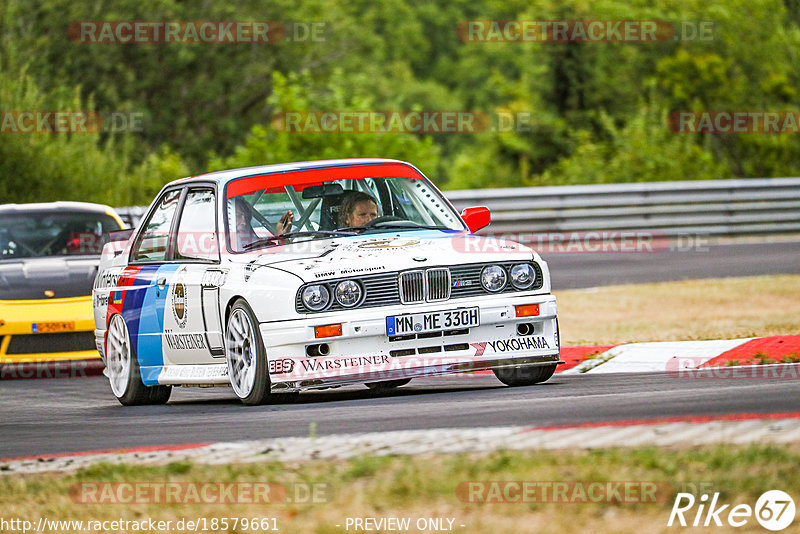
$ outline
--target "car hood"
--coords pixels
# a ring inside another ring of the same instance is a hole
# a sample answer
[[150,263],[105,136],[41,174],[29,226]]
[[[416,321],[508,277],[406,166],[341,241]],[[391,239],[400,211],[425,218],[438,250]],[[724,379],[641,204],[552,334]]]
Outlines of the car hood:
[[98,257],[48,257],[6,261],[0,262],[0,300],[46,300],[50,298],[64,298],[91,295],[93,284],[99,261]]
[[530,248],[512,241],[477,236],[461,232],[447,232],[435,230],[397,232],[310,241],[272,248],[248,261],[251,267],[268,266],[295,274],[305,282],[327,279],[438,266],[505,261],[526,261],[534,257],[538,259]]

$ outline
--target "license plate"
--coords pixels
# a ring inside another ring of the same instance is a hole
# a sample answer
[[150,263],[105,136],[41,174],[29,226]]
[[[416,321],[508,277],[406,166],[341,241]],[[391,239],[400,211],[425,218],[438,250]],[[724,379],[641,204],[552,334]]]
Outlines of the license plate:
[[444,311],[392,316],[386,317],[386,335],[391,336],[422,333],[436,331],[462,329],[479,326],[479,307],[473,307]]
[[58,322],[48,322],[32,323],[32,333],[48,333],[70,331],[75,331],[75,321],[60,321]]

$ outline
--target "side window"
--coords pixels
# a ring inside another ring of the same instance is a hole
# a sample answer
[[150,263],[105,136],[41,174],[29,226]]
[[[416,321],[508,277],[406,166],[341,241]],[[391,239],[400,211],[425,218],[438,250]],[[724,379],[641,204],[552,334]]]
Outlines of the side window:
[[138,239],[134,250],[131,255],[131,262],[142,262],[165,261],[167,254],[169,239],[169,234],[181,194],[181,190],[176,190],[165,193],[148,221],[142,227],[142,231]]
[[217,261],[219,257],[216,229],[216,204],[214,190],[206,189],[197,189],[188,191],[184,205],[178,228],[177,259],[188,259],[212,261]]

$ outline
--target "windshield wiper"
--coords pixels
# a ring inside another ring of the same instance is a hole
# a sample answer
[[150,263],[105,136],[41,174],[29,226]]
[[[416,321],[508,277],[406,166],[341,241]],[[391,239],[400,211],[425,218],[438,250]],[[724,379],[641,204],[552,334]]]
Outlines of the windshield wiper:
[[332,231],[315,230],[311,231],[288,232],[275,236],[270,236],[259,239],[244,246],[242,250],[251,250],[255,248],[272,244],[280,244],[280,240],[298,237],[319,236],[331,236],[354,235],[358,235],[354,232],[347,232],[339,230]]

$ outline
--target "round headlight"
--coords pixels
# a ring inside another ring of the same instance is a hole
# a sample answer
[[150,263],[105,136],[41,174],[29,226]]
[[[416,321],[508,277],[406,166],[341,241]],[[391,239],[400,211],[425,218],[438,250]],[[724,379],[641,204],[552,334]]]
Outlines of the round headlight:
[[505,270],[501,267],[496,265],[492,265],[484,268],[481,273],[481,285],[487,290],[491,292],[496,292],[501,290],[506,286],[507,276]]
[[514,287],[521,290],[527,289],[533,285],[536,279],[536,274],[534,268],[529,264],[519,264],[512,267],[511,272],[511,282]]
[[334,291],[336,301],[341,305],[345,307],[351,307],[357,305],[361,299],[362,293],[361,286],[356,282],[352,280],[345,280],[337,284]]
[[330,302],[330,293],[326,286],[320,285],[310,285],[303,290],[301,297],[304,305],[309,309],[313,311],[319,311],[327,307]]

